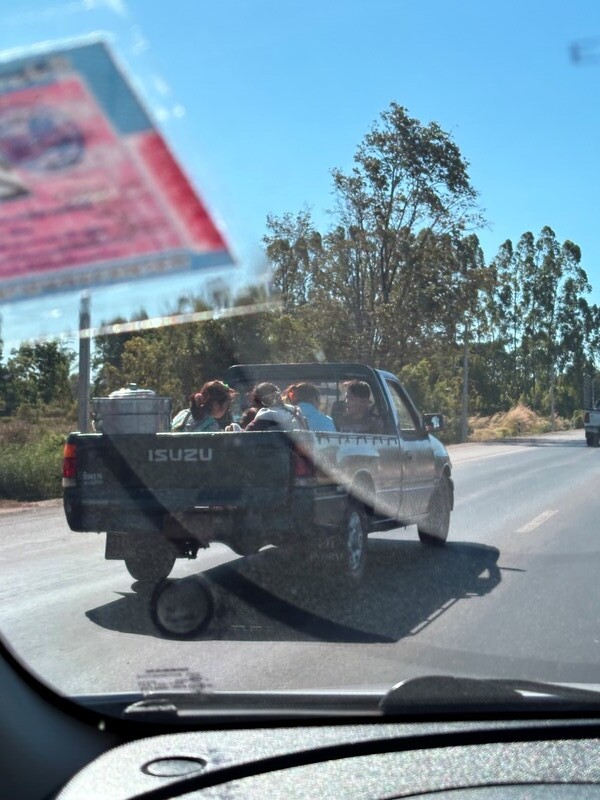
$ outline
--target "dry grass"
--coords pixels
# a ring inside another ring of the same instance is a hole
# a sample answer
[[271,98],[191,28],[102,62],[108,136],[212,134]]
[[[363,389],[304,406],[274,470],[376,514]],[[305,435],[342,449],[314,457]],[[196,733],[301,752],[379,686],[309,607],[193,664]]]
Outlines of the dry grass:
[[0,500],[28,502],[61,497],[61,471],[63,446],[67,433],[75,426],[67,416],[60,417],[35,414],[35,420],[19,418],[0,419]]
[[507,412],[500,412],[490,417],[474,417],[469,419],[470,441],[484,441],[519,436],[539,434],[548,432],[552,430],[565,430],[570,428],[569,422],[556,416],[553,427],[549,418],[542,417],[525,405],[519,404]]
[[34,420],[21,417],[0,418],[0,446],[21,445],[37,442],[46,434],[51,433],[65,435],[76,428],[77,424],[75,420],[63,413],[61,415],[57,413],[44,415],[38,414]]

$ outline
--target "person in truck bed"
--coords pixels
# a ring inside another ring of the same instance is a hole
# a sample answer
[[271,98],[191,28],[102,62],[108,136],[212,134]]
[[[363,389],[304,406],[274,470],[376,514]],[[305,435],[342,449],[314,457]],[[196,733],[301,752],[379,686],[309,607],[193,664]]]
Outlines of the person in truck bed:
[[252,396],[253,407],[257,409],[255,418],[246,426],[245,431],[260,431],[276,429],[288,431],[308,429],[303,413],[297,407],[283,402],[281,391],[274,383],[264,382],[257,385],[254,390]]
[[375,434],[383,433],[383,425],[381,419],[375,412],[371,404],[371,392],[368,383],[358,380],[352,380],[345,385],[346,395],[343,413],[335,420],[338,430],[345,432]]
[[286,393],[288,400],[293,404],[298,406],[306,419],[309,429],[315,431],[335,431],[336,427],[332,418],[320,410],[321,400],[319,389],[313,383],[307,382],[302,382],[289,387]]
[[179,412],[174,419],[171,426],[171,431],[218,432],[223,430],[219,422],[229,411],[235,391],[230,388],[220,381],[214,380],[205,383],[200,390],[190,397],[190,408]]

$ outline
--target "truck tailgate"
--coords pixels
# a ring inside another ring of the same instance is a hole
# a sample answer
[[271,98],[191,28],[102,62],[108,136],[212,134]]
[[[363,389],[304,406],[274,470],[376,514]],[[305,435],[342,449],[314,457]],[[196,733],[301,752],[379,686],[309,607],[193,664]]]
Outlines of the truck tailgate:
[[[64,491],[75,517],[72,521],[78,529],[90,529],[87,524],[96,525],[106,509],[119,510],[124,516],[134,510],[149,515],[176,512],[196,506],[229,505],[241,507],[263,503],[273,506],[283,505],[289,497],[291,474],[290,439],[283,433],[271,431],[234,433],[176,433],[104,435],[100,434],[72,434],[68,441],[76,447],[76,486]],[[85,510],[92,512],[93,520]]]

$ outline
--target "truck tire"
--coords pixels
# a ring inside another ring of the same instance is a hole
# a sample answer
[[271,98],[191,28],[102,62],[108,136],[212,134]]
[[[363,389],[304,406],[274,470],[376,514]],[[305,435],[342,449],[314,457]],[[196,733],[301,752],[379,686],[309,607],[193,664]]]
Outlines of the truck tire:
[[592,435],[592,443],[594,447],[598,447],[600,444],[600,433],[596,432],[595,431]]
[[367,533],[366,516],[364,508],[359,502],[349,501],[342,528],[338,534],[336,559],[338,564],[340,579],[353,585],[359,583],[363,576],[366,563],[367,541]]
[[419,538],[422,543],[429,546],[441,546],[445,544],[449,530],[451,507],[451,489],[448,479],[445,475],[441,480],[440,485],[430,501],[430,505],[427,517],[417,526]]
[[134,555],[125,558],[125,565],[131,577],[138,581],[155,583],[168,577],[172,570],[176,559],[176,554],[174,550],[168,543],[157,543],[140,550]]
[[594,438],[592,433],[587,433],[587,431],[585,435],[586,441],[586,445],[589,446],[593,446],[594,442]]
[[250,537],[244,539],[244,537],[235,537],[228,542],[229,547],[236,554],[244,557],[258,553],[261,548],[261,545]]

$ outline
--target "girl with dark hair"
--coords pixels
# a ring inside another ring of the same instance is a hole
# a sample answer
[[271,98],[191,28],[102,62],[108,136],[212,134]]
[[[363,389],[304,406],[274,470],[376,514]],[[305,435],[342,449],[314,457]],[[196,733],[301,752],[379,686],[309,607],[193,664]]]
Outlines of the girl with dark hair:
[[274,383],[264,382],[256,386],[252,395],[253,406],[257,409],[254,419],[246,426],[245,430],[252,431],[257,431],[274,429],[285,430],[301,430],[307,428],[306,422],[301,412],[297,407],[284,403],[281,394],[281,390]]
[[204,384],[201,389],[190,397],[190,408],[179,413],[174,419],[171,427],[171,431],[219,432],[223,430],[219,422],[228,412],[235,392],[225,384],[217,380],[213,380]]

